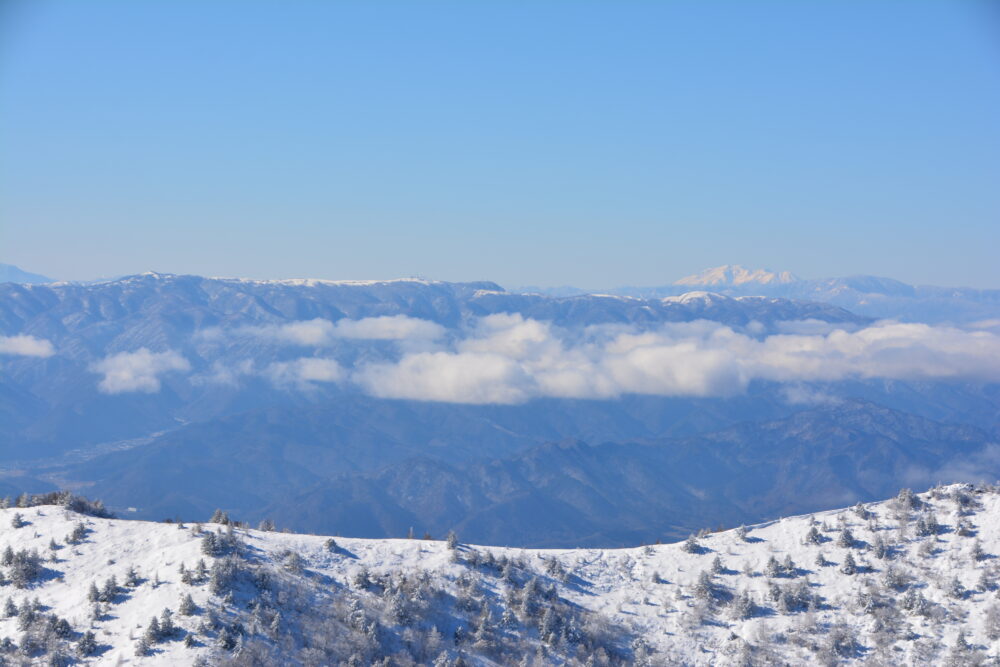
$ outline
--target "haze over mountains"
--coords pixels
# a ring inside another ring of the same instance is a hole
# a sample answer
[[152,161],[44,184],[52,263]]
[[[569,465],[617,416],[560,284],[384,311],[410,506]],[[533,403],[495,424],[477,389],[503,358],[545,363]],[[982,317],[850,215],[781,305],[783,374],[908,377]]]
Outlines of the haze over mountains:
[[664,287],[568,296],[510,292],[491,282],[273,280],[261,281],[149,273],[96,283],[0,283],[0,482],[8,493],[72,486],[144,517],[198,519],[220,506],[252,521],[268,516],[299,530],[377,537],[460,528],[470,539],[516,545],[621,545],[677,537],[705,525],[730,525],[886,496],[902,486],[1000,477],[1000,335],[1000,291],[913,287],[874,277],[806,281],[787,274],[722,266]]
[[0,263],[0,283],[8,282],[30,284],[39,284],[53,282],[53,280],[40,274],[31,273],[23,270],[16,266]]

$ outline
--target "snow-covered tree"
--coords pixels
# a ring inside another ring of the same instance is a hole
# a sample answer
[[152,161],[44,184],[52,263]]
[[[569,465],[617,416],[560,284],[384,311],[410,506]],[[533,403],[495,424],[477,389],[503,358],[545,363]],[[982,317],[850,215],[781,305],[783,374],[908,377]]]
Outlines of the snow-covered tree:
[[855,539],[852,532],[848,527],[844,527],[839,534],[836,545],[841,548],[849,548],[853,547],[855,543]]
[[701,553],[701,547],[694,534],[690,534],[682,546],[682,550],[691,554],[697,554]]
[[156,643],[161,639],[161,630],[159,621],[154,615],[150,621],[143,636],[143,638],[149,646]]
[[97,645],[96,638],[93,632],[88,630],[84,632],[78,640],[76,646],[77,655],[83,658],[93,655],[97,650]]
[[733,596],[728,606],[728,615],[734,620],[745,620],[754,616],[755,612],[755,605],[751,596],[747,591],[742,591]]
[[847,552],[841,565],[840,570],[844,575],[854,575],[857,571],[857,564],[851,552]]
[[172,636],[176,630],[173,620],[171,610],[168,608],[164,608],[159,619],[160,632],[160,636],[164,638],[168,638]]

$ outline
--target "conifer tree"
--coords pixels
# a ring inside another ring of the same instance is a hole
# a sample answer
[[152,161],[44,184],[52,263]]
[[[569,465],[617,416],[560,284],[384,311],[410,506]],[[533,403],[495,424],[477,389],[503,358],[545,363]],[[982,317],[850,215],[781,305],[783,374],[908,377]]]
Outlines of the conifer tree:
[[690,534],[681,547],[684,552],[692,554],[697,554],[701,552],[701,548],[694,534]]
[[84,632],[77,642],[76,652],[81,657],[86,657],[92,655],[96,652],[97,648],[96,638],[93,632],[88,630]]
[[172,618],[172,611],[168,608],[164,608],[161,614],[159,622],[160,632],[161,637],[171,637],[175,631],[175,627]]
[[215,533],[207,530],[202,539],[201,550],[204,555],[215,556],[218,552],[218,539]]
[[840,568],[841,572],[846,575],[854,575],[857,571],[857,566],[853,555],[848,551]]
[[151,619],[143,636],[148,645],[156,644],[161,637],[161,631],[160,624],[157,618],[154,615]]

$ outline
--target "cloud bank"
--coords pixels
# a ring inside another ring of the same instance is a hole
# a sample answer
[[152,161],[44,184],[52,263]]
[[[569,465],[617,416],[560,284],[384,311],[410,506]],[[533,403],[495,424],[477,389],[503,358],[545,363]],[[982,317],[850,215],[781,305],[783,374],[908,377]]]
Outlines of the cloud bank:
[[0,336],[0,355],[4,355],[38,357],[48,357],[53,355],[55,351],[53,346],[49,340],[41,339],[28,335],[16,335],[14,336]]
[[109,394],[132,392],[154,393],[159,391],[161,387],[159,376],[170,371],[188,371],[191,367],[189,362],[175,351],[170,351],[155,353],[144,347],[134,352],[123,352],[108,356],[90,366],[91,371],[103,375],[98,384],[99,391]]
[[[377,397],[477,404],[517,404],[536,398],[612,399],[627,394],[721,398],[742,393],[755,381],[781,382],[780,394],[791,403],[813,404],[834,402],[837,398],[817,390],[809,384],[856,379],[941,380],[1000,382],[1000,334],[988,327],[964,328],[883,322],[863,328],[838,326],[812,320],[782,323],[770,336],[753,323],[740,330],[707,320],[667,324],[645,330],[618,323],[569,330],[516,314],[495,314],[472,321],[454,331],[432,322],[401,316],[332,321],[319,319],[270,326],[211,331],[198,337],[240,349],[248,336],[295,346],[314,347],[317,355],[278,361],[256,358],[222,362],[218,360],[191,382],[237,386],[244,377],[260,377],[285,390],[312,390],[330,382]],[[190,368],[178,354],[142,351],[111,356],[93,367],[103,375],[102,392],[158,391],[160,373]],[[395,344],[375,350],[345,346],[319,354],[320,349],[342,339],[391,341]]]
[[[867,379],[1000,381],[1000,337],[988,331],[887,322],[854,331],[834,330],[823,333],[788,333],[756,338],[711,321],[667,325],[650,332],[623,331],[619,328],[594,328],[580,341],[548,324],[505,313],[482,318],[469,336],[456,342],[451,350],[405,353],[398,361],[369,363],[355,370],[351,378],[367,392],[378,397],[472,403],[518,403],[537,397],[584,398],[612,398],[631,393],[667,396],[726,396],[744,392],[751,381],[762,380],[789,383]],[[788,331],[808,331],[820,328],[809,324]]]

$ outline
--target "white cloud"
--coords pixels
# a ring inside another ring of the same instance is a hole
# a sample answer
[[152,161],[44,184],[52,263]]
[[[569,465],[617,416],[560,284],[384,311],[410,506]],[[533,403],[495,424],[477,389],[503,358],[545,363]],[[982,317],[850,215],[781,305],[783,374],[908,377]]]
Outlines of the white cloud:
[[335,327],[330,321],[322,319],[315,319],[307,321],[299,321],[275,327],[273,337],[291,343],[304,346],[320,346],[327,345],[334,336]]
[[786,403],[793,405],[824,406],[837,405],[843,402],[842,399],[828,392],[813,386],[795,383],[783,386],[780,393]]
[[392,340],[403,342],[432,341],[441,338],[446,332],[445,328],[432,321],[400,315],[363,318],[359,320],[341,319],[335,322],[320,318],[292,322],[278,325],[246,326],[229,329],[214,327],[200,331],[198,337],[209,342],[224,342],[232,337],[245,337],[265,339],[288,344],[309,347],[320,347],[329,346],[339,339]]
[[[986,327],[974,330],[887,321],[859,329],[809,320],[783,323],[776,334],[767,337],[757,329],[743,333],[709,320],[668,324],[646,331],[618,323],[567,330],[516,314],[495,314],[475,320],[466,329],[449,332],[436,323],[401,315],[332,322],[318,319],[271,326],[202,332],[204,339],[224,340],[233,335],[260,337],[296,345],[322,348],[339,339],[395,340],[398,357],[389,359],[363,354],[354,369],[346,369],[333,359],[309,357],[257,367],[248,361],[226,367],[215,367],[199,381],[236,384],[241,376],[260,375],[279,386],[308,389],[318,383],[351,381],[373,396],[464,403],[519,403],[536,397],[611,398],[630,393],[669,396],[723,396],[741,393],[755,380],[785,383],[784,396],[789,402],[821,403],[831,398],[807,388],[808,383],[873,378],[912,380],[943,380],[1000,381],[1000,334]],[[147,381],[134,381],[140,386],[156,386]]]
[[190,363],[182,356],[174,351],[154,353],[146,348],[141,348],[134,352],[123,352],[112,355],[90,365],[90,371],[104,375],[97,386],[103,393],[114,394],[128,392],[138,392],[153,393],[158,392],[161,386],[159,376],[164,373],[175,371],[190,371]]
[[216,360],[207,372],[198,375],[191,378],[192,384],[199,385],[213,384],[234,387],[239,386],[242,377],[256,374],[254,360],[245,359],[229,366]]
[[339,363],[332,359],[312,357],[304,357],[292,361],[271,363],[263,372],[274,384],[281,386],[294,386],[301,389],[311,388],[313,384],[319,382],[323,383],[338,382],[346,378],[346,373]]
[[5,355],[40,357],[48,357],[54,354],[54,348],[50,341],[44,339],[40,339],[29,335],[17,335],[13,336],[0,336],[0,354]]
[[836,330],[853,331],[857,330],[859,326],[849,323],[833,323],[815,319],[807,319],[803,320],[794,320],[780,321],[775,323],[775,327],[779,333],[788,334],[817,335],[826,335]]
[[443,337],[446,331],[444,327],[432,321],[409,317],[401,315],[363,318],[359,320],[342,319],[336,322],[333,335],[341,338],[379,340],[435,340]]
[[[636,332],[614,327],[590,329],[579,339],[546,323],[506,314],[481,318],[466,338],[456,342],[450,350],[404,354],[400,361],[363,364],[352,378],[375,396],[469,403],[516,403],[540,396],[588,398],[608,398],[630,393],[670,396],[722,396],[743,392],[751,381],[762,380],[796,383],[864,378],[1000,381],[1000,337],[990,332],[886,322],[852,332],[807,324],[798,330],[816,329],[817,333],[778,334],[758,340],[716,323],[704,321],[666,325],[654,331]],[[787,394],[790,400],[821,400],[819,395],[807,396],[800,390]]]
[[498,354],[473,352],[459,355],[440,352],[422,352],[405,356],[398,364],[389,363],[368,365],[354,375],[354,379],[371,394],[380,397],[468,403],[520,403],[531,397],[531,378],[517,362]]

